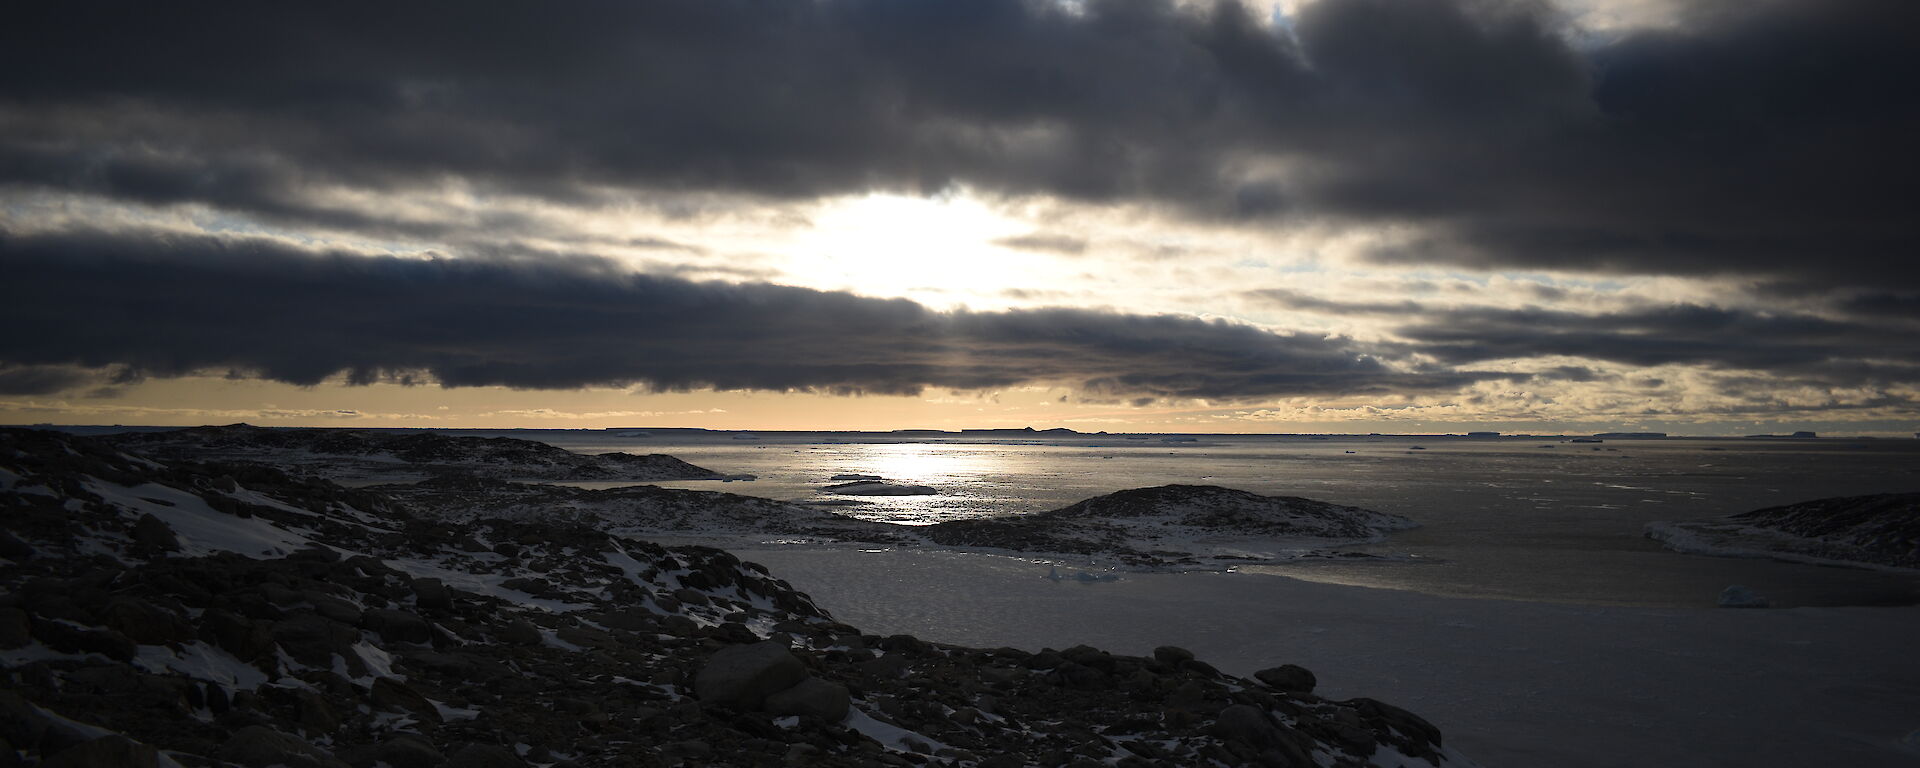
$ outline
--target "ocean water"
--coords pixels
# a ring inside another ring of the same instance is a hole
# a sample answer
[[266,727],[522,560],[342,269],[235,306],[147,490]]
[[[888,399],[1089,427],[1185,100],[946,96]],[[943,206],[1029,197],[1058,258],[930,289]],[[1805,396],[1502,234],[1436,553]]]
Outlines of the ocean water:
[[868,474],[939,489],[935,496],[865,498],[836,512],[909,526],[951,519],[1043,511],[1116,490],[1173,483],[1221,485],[1266,494],[1299,496],[1404,515],[1423,525],[1361,550],[1398,556],[1395,562],[1318,562],[1244,567],[1314,581],[1468,597],[1647,606],[1711,606],[1726,585],[1744,584],[1784,606],[1920,604],[1920,575],[1672,553],[1642,534],[1649,521],[1705,518],[1825,497],[1920,490],[1920,441],[1663,439],[1572,443],[1551,438],[1345,437],[1198,436],[1177,441],[1092,436],[1052,439],[856,435],[844,433],[636,433],[560,431],[511,433],[582,452],[666,453],[717,471],[758,476],[742,482],[693,481],[661,484],[803,502],[835,498],[820,491],[836,473]]

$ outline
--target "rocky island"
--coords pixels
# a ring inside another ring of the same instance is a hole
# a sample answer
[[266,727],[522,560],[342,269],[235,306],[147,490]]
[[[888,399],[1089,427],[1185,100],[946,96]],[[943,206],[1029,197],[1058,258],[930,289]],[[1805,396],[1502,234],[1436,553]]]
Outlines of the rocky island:
[[1645,530],[1648,536],[1679,552],[1738,557],[1763,557],[1823,564],[1920,570],[1920,493],[1898,493],[1821,499],[1741,513],[1715,520],[1650,523]]
[[1296,555],[1327,556],[1327,546],[1378,541],[1389,532],[1417,527],[1415,522],[1400,516],[1297,497],[1267,496],[1216,486],[1170,485],[1121,491],[1083,501],[1060,509],[1028,515],[952,521],[924,527],[924,536],[938,544],[1033,552],[1107,555],[1133,565],[1195,565],[1210,559],[1268,559],[1276,549]]

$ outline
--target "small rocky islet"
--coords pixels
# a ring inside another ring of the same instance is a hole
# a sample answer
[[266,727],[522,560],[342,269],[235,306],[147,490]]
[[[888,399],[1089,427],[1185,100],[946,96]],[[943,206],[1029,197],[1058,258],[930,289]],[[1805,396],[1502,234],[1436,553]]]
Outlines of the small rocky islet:
[[1763,557],[1800,562],[1920,571],[1920,492],[1826,498],[1766,508],[1708,520],[1657,522],[1647,525],[1646,534],[1674,550],[1687,553],[1741,557]]
[[1136,658],[1084,646],[1056,650],[980,649],[866,633],[840,622],[764,568],[708,546],[663,546],[608,531],[592,514],[440,517],[423,499],[383,488],[356,489],[258,464],[143,455],[130,445],[40,431],[4,430],[0,432],[0,558],[0,652],[6,684],[0,694],[0,758],[8,765],[472,768],[492,766],[828,766],[1467,765],[1420,716],[1369,698],[1335,701],[1316,696],[1313,673],[1282,663],[1248,678],[1226,675],[1177,647]]

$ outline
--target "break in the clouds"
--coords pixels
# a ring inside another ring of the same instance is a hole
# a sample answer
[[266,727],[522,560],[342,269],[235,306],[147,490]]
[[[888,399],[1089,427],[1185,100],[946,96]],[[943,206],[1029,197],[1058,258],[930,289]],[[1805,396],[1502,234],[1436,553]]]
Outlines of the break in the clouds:
[[60,236],[0,237],[0,266],[10,278],[0,290],[0,322],[17,331],[0,339],[0,361],[22,367],[0,370],[0,382],[20,391],[45,391],[62,366],[120,369],[127,375],[177,376],[225,369],[296,384],[316,384],[342,372],[358,383],[426,374],[442,385],[545,389],[639,385],[664,391],[702,388],[900,394],[928,388],[981,389],[1066,383],[1093,397],[1241,400],[1302,395],[1380,395],[1453,389],[1501,374],[1425,370],[1346,338],[1269,332],[1241,324],[1173,316],[1124,315],[1080,309],[935,312],[913,302],[761,284],[733,285],[627,273],[602,259],[580,258],[528,262],[311,253],[263,239],[171,238],[164,242],[87,232]]

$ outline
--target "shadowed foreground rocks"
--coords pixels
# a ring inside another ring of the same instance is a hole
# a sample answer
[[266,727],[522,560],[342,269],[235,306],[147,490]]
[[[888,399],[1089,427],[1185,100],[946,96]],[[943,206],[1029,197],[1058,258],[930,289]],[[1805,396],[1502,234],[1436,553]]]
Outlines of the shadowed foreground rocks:
[[562,520],[477,519],[454,525],[420,517],[396,498],[252,466],[149,459],[103,443],[44,432],[0,429],[0,588],[0,766],[243,766],[457,768],[528,766],[1064,766],[1466,764],[1442,750],[1440,733],[1416,715],[1373,700],[1329,701],[1313,695],[1313,673],[1283,665],[1246,679],[1227,676],[1176,647],[1133,658],[1082,646],[1057,650],[976,649],[867,633],[838,622],[759,566],[712,548],[660,546]]

